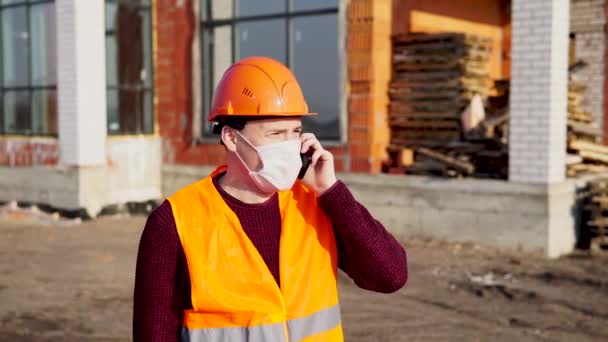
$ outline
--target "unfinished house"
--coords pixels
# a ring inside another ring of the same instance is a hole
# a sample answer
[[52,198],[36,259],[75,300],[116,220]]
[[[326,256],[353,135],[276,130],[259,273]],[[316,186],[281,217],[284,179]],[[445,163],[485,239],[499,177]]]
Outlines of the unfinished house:
[[608,153],[604,150],[606,73],[605,6],[604,0],[392,0],[230,0],[14,0],[0,2],[1,43],[0,200],[45,204],[55,208],[84,211],[94,217],[106,206],[123,203],[158,201],[184,185],[203,177],[223,160],[224,151],[205,119],[214,88],[225,69],[234,61],[252,55],[267,55],[286,63],[297,75],[311,108],[322,114],[305,122],[305,129],[316,134],[335,155],[337,170],[358,197],[398,236],[425,235],[533,250],[555,257],[573,250],[580,221],[577,192],[592,178],[604,173]]

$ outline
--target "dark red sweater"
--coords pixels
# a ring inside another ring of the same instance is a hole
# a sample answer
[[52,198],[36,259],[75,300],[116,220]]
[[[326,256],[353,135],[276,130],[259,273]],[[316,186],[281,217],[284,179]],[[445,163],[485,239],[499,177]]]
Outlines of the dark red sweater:
[[[142,234],[138,253],[134,294],[133,341],[178,341],[183,310],[191,307],[187,265],[176,228],[170,204],[166,201],[151,213]],[[360,288],[387,293],[397,291],[406,283],[408,275],[406,252],[396,239],[357,202],[344,184],[340,181],[318,198],[318,204],[332,222],[338,245],[339,268],[348,274]],[[281,228],[281,220],[277,194],[263,204],[246,204],[226,193],[214,178],[214,184],[226,202],[238,217],[244,230],[263,258],[276,280],[279,281],[279,240]]]

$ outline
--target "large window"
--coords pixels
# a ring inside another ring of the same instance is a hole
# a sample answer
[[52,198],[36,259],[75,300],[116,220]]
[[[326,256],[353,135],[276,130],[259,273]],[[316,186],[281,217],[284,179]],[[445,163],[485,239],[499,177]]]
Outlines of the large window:
[[[209,109],[213,90],[224,72],[231,63],[242,58],[255,55],[269,56],[286,64],[293,70],[301,85],[311,111],[318,112],[319,116],[304,120],[305,130],[312,131],[321,139],[336,140],[340,139],[339,116],[339,74],[338,51],[339,47],[338,34],[338,0],[201,0],[201,27],[203,74],[203,104],[206,113]],[[205,124],[205,133],[210,133],[209,125]]]
[[152,27],[151,0],[106,0],[105,4],[106,30],[107,86],[108,134],[146,134],[154,132],[153,83],[152,44]]
[[57,105],[56,82],[57,75],[56,62],[56,31],[54,1],[50,0],[0,0],[0,111],[0,134],[39,135],[57,136]]

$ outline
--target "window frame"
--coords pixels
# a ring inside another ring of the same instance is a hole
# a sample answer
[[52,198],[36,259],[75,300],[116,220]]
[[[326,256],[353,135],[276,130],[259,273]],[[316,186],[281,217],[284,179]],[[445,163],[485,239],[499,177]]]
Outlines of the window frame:
[[[151,81],[149,86],[144,84],[140,87],[121,86],[118,78],[115,85],[110,85],[106,77],[105,85],[107,94],[111,91],[116,91],[118,95],[117,102],[119,118],[120,116],[120,91],[124,90],[141,91],[144,96],[149,94],[150,98],[151,118],[151,131],[147,132],[143,129],[135,132],[111,132],[109,129],[109,119],[106,125],[106,129],[108,137],[115,137],[135,135],[152,136],[157,135],[158,129],[155,95],[155,58],[154,27],[156,18],[155,11],[154,0],[139,0],[137,6],[139,11],[146,10],[149,14],[150,19],[148,29],[149,29],[151,41],[151,47],[150,56],[145,55],[147,51],[144,49],[144,58],[150,58],[151,67],[149,76]],[[107,3],[117,4],[123,0],[104,0],[104,40],[105,50],[107,54],[107,40],[110,35],[116,37],[116,31],[114,28],[108,29],[106,20],[107,10]],[[108,96],[106,96],[106,112],[108,112],[109,104]],[[106,59],[106,70],[108,69],[107,65],[108,61]],[[142,122],[142,127],[145,127],[145,122]],[[145,103],[143,109],[145,111]],[[118,65],[115,66],[118,70]],[[115,51],[118,53],[118,49]]]
[[199,29],[200,35],[200,49],[201,87],[202,93],[195,96],[202,96],[202,106],[203,112],[198,114],[203,116],[200,138],[203,141],[217,140],[217,136],[212,133],[212,126],[206,119],[206,114],[209,110],[212,99],[214,67],[214,54],[213,29],[220,27],[231,27],[231,64],[236,62],[237,26],[242,23],[278,19],[285,19],[286,41],[286,53],[287,67],[291,67],[293,63],[292,19],[297,18],[313,17],[332,14],[336,16],[338,28],[338,63],[340,67],[338,71],[338,110],[336,114],[338,119],[338,138],[322,140],[325,146],[343,146],[347,140],[347,133],[346,124],[347,120],[346,109],[346,98],[344,88],[346,84],[346,56],[343,51],[345,47],[345,35],[343,31],[345,26],[345,6],[343,0],[339,0],[337,5],[329,7],[315,9],[295,10],[293,0],[284,0],[286,4],[284,11],[270,14],[264,14],[241,16],[237,16],[238,2],[243,0],[223,0],[232,2],[231,7],[232,12],[230,18],[216,19],[212,18],[213,1],[219,0],[198,0],[200,5]]
[[[59,127],[56,127],[56,132],[35,132],[33,128],[33,119],[34,115],[33,110],[34,106],[33,103],[34,93],[37,91],[55,91],[56,103],[58,103],[57,84],[57,75],[54,85],[39,85],[33,86],[32,81],[33,57],[31,43],[31,7],[44,4],[56,4],[55,0],[22,0],[22,2],[5,4],[0,0],[0,137],[20,136],[35,137],[47,137],[58,138]],[[27,57],[27,86],[4,86],[5,75],[3,34],[2,17],[3,11],[15,8],[25,8],[26,16],[26,21],[25,25],[28,35],[28,42],[26,51]],[[30,127],[27,132],[9,131],[4,126],[5,119],[4,115],[5,97],[5,92],[23,92],[28,92],[30,111]],[[56,107],[57,115],[56,121],[58,126],[59,116],[59,111]],[[57,54],[57,41],[54,47]],[[55,19],[55,26],[56,24],[56,16]]]

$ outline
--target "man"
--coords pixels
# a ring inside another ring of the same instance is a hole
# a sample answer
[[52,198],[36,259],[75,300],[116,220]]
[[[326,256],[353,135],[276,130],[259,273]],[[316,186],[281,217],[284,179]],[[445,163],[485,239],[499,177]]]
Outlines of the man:
[[[133,336],[135,341],[298,341],[343,341],[337,290],[337,267],[346,272],[359,287],[378,292],[390,293],[398,290],[406,283],[408,271],[405,250],[363,206],[355,200],[345,185],[336,178],[332,154],[324,149],[314,135],[302,132],[302,117],[311,115],[294,75],[281,63],[265,57],[250,57],[237,62],[226,71],[215,92],[209,116],[226,149],[226,164],[202,180],[178,191],[150,215],[140,241],[135,282]],[[311,156],[311,164],[301,181],[297,180],[302,166],[301,153]]]

